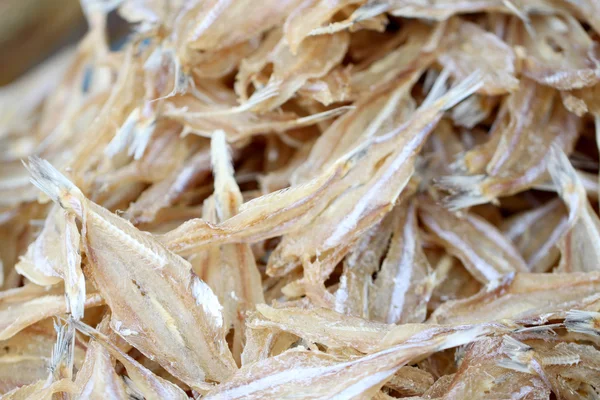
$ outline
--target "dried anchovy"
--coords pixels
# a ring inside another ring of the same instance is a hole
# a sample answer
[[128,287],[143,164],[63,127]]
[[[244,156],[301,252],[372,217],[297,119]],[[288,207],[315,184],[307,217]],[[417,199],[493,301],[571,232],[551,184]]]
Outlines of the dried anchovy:
[[[600,7],[596,1],[514,0],[285,0],[247,1],[88,0],[81,3],[90,29],[76,48],[68,48],[0,91],[0,394],[7,399],[299,399],[551,399],[597,398],[600,393],[600,220],[597,213],[600,135]],[[107,15],[115,10],[135,28],[119,50],[111,50],[106,38]]]

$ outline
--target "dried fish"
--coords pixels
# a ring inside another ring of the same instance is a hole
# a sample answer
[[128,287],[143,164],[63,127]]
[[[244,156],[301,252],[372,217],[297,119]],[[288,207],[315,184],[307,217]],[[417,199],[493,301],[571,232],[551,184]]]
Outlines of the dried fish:
[[427,305],[433,289],[433,275],[430,266],[422,249],[417,224],[416,200],[409,200],[408,204],[400,203],[397,210],[392,212],[394,216],[392,237],[389,248],[370,293],[370,315],[373,319],[395,324],[424,322],[427,312]]
[[477,294],[469,298],[462,300],[450,301],[437,308],[430,318],[430,322],[445,323],[470,323],[499,320],[510,317],[520,320],[527,321],[529,317],[546,313],[550,311],[567,311],[585,302],[588,297],[592,298],[596,292],[600,276],[597,272],[580,273],[548,273],[544,274],[526,273],[519,273],[508,277],[503,281],[494,283]]
[[423,198],[420,202],[420,213],[421,219],[427,228],[434,234],[436,238],[447,250],[451,254],[459,258],[470,273],[478,280],[483,283],[487,283],[499,280],[503,277],[516,271],[523,272],[528,270],[526,264],[517,250],[503,236],[495,227],[476,215],[466,214],[463,218],[459,218],[454,214],[431,200]]
[[[280,33],[273,31],[265,41],[267,48],[257,50],[256,55],[244,60],[236,77],[235,89],[242,100],[251,104],[257,97],[263,97],[263,100],[249,107],[255,111],[266,111],[271,110],[279,106],[289,99],[311,79],[322,78],[336,65],[340,62],[347,49],[349,42],[349,34],[342,32],[329,36],[317,36],[305,39],[294,54]],[[250,99],[247,94],[249,82],[256,80],[267,65],[272,65],[272,73],[264,77],[264,85],[259,86]]]
[[[166,369],[193,387],[206,387],[205,379],[218,380],[224,379],[236,368],[225,341],[221,307],[211,289],[194,275],[188,262],[165,249],[160,243],[150,236],[139,231],[128,222],[85,198],[79,189],[46,161],[32,158],[29,164],[33,182],[69,213],[84,224],[84,245],[90,264],[85,271],[103,296],[112,310],[111,327],[128,341],[150,357],[155,359]],[[197,328],[202,326],[204,340],[198,340]],[[131,258],[122,253],[123,247],[136,256]],[[185,321],[195,321],[193,327]]]
[[[443,398],[450,399],[468,398],[483,399],[490,397],[495,398],[501,398],[508,394],[517,399],[547,399],[550,394],[550,389],[542,379],[522,371],[512,371],[501,366],[509,360],[504,351],[503,340],[498,338],[484,340],[468,345],[457,372],[445,390],[445,394]],[[504,340],[511,339],[508,335]]]
[[[598,398],[600,383],[600,277],[599,162],[600,134],[600,7],[595,0],[266,0],[258,3],[247,0],[86,0],[80,4],[89,29],[77,46],[68,48],[0,91],[0,392],[6,399],[325,399],[436,400],[473,399],[574,400]],[[4,49],[19,66],[42,31],[32,25],[26,36],[10,31],[16,24],[5,23],[0,31],[21,44]],[[130,32],[115,41],[120,34],[113,11],[125,19]],[[45,11],[23,3],[19,20]]]
[[30,246],[26,254],[14,268],[21,274],[25,276],[33,282],[40,285],[51,285],[57,283],[57,277],[63,278],[65,287],[65,294],[70,312],[74,318],[79,319],[83,317],[86,294],[85,280],[81,269],[80,236],[73,216],[65,216],[61,208],[55,205],[46,221],[44,228],[38,237]]
[[[243,0],[242,2],[218,1],[203,2],[187,11],[187,15],[193,15],[194,24],[188,30],[186,40],[188,47],[204,51],[213,51],[239,43],[249,39],[280,24],[284,19],[300,2],[299,0],[273,0],[266,3],[262,3],[260,8],[254,13],[248,14],[248,8],[253,5],[252,0]],[[232,30],[231,26],[235,26],[236,30]]]
[[344,8],[356,4],[360,5],[366,2],[366,0],[336,0],[332,1],[324,0],[309,0],[301,3],[299,7],[292,11],[287,18],[284,25],[284,32],[287,43],[289,43],[292,53],[296,54],[300,45],[306,40],[308,40],[313,30],[319,28],[326,23],[338,12]]
[[54,394],[59,393],[75,393],[74,383],[67,379],[61,379],[63,380],[56,381],[49,384],[43,380],[42,380],[30,385],[26,385],[15,389],[3,395],[3,399],[12,400],[20,400],[31,399],[48,400],[52,399]]
[[[67,313],[69,310],[68,305],[65,301],[64,291],[57,288],[52,288],[48,289],[32,284],[26,286],[5,291],[0,296],[0,340],[5,340],[10,338],[22,330],[46,318]],[[96,293],[92,294],[88,293],[83,304],[84,307],[93,307],[103,305],[105,300]]]
[[405,397],[422,395],[434,384],[434,379],[432,375],[425,371],[416,367],[406,366],[399,369],[397,373],[388,381],[386,383],[385,387]]
[[[447,38],[447,47],[438,57],[441,64],[457,78],[462,79],[477,70],[482,70],[484,84],[479,91],[491,95],[497,95],[515,91],[520,84],[515,77],[515,65],[516,57],[510,46],[505,43],[494,34],[487,32],[476,25],[459,19],[454,19],[449,22],[448,30],[453,33]],[[486,49],[484,58],[480,51]]]
[[569,209],[568,224],[569,230],[561,240],[561,262],[558,268],[561,271],[576,271],[587,272],[597,270],[595,261],[600,253],[600,220],[587,200],[586,192],[574,169],[564,153],[559,147],[553,146],[551,150],[548,168],[554,182],[561,196]]
[[[223,311],[225,324],[233,324],[235,330],[234,337],[234,357],[239,360],[241,355],[245,316],[246,312],[253,310],[256,304],[264,303],[260,273],[256,266],[251,248],[248,244],[239,243],[224,245],[219,248],[209,252],[203,273],[198,275],[203,277],[211,288],[215,291],[223,307]],[[214,214],[214,218],[206,218],[215,222],[221,222],[236,215],[243,201],[241,193],[233,175],[233,167],[223,131],[218,131],[213,134],[211,145],[211,161],[213,170],[215,190],[211,202],[205,201],[205,209],[214,208],[206,214]]]
[[[316,351],[310,351],[303,349],[291,350],[241,369],[231,379],[207,394],[207,398],[247,399],[262,398],[267,395],[278,398],[288,398],[292,395],[310,399],[323,399],[335,397],[348,398],[359,396],[371,396],[406,363],[418,356],[427,352],[456,346],[470,341],[482,334],[483,330],[475,328],[458,334],[424,341],[418,344],[399,345],[365,356],[352,358],[348,360]],[[289,370],[286,366],[293,363],[295,369]]]
[[[16,387],[30,385],[47,378],[51,352],[56,341],[56,334],[52,322],[48,319],[30,326],[8,339],[0,342],[2,350],[0,357],[0,392],[4,394]],[[83,363],[85,354],[85,346],[81,341],[77,341],[74,350],[73,362],[76,369],[80,369]]]
[[[145,398],[152,399],[168,398],[171,399],[185,399],[189,397],[179,388],[175,385],[157,376],[141,365],[111,342],[110,338],[105,336],[104,334],[80,322],[74,322],[75,326],[83,333],[92,337],[94,340],[91,345],[101,345],[109,353],[121,362],[126,369],[132,382],[135,386],[135,389],[141,393]],[[109,377],[103,376],[103,380]],[[100,351],[100,354],[107,354]],[[116,390],[121,391],[121,389]]]
[[[274,308],[264,305],[257,306],[260,315],[252,323],[251,327],[276,329],[289,332],[308,341],[321,344],[331,348],[338,348],[351,347],[363,353],[372,353],[396,345],[414,343],[435,337],[441,338],[453,334],[459,335],[464,332],[474,329],[481,329],[500,334],[509,331],[507,327],[497,323],[484,324],[480,326],[466,325],[439,325],[428,323],[413,323],[398,325],[388,324],[371,321],[357,317],[344,316],[324,308],[314,308],[304,309],[296,307]],[[310,325],[313,329],[305,329]]]
[[524,61],[523,73],[528,77],[540,83],[562,90],[577,89],[595,85],[600,79],[600,67],[595,53],[594,44],[577,20],[568,14],[560,16],[534,16],[530,18],[531,27],[535,32],[535,39],[523,33],[523,44],[527,51],[527,56]]
[[[434,87],[423,105],[414,113],[412,117],[397,128],[383,135],[370,138],[356,145],[358,149],[365,144],[365,153],[352,169],[337,184],[331,185],[329,197],[330,205],[320,212],[319,216],[309,223],[304,230],[287,234],[269,259],[269,273],[273,274],[286,272],[303,258],[331,251],[337,246],[352,242],[362,233],[381,220],[393,207],[400,194],[408,184],[414,170],[416,155],[424,144],[429,134],[441,117],[443,112],[478,89],[482,83],[478,74],[474,74],[437,99],[439,87]],[[437,84],[441,87],[445,78],[441,77]]]
[[78,396],[91,399],[127,399],[127,390],[124,382],[116,373],[108,351],[103,348],[97,343],[91,342],[86,353],[86,358],[81,368],[78,372],[75,384],[79,389]]
[[344,270],[338,287],[335,293],[335,311],[342,314],[366,318],[370,317],[370,301],[369,297],[373,282],[372,276],[380,269],[380,261],[386,251],[392,231],[392,214],[390,214],[380,222],[368,231],[364,233],[355,246],[344,260]]
[[[503,234],[514,243],[527,263],[528,269],[532,272],[548,272],[555,264],[560,255],[558,245],[561,235],[567,230],[567,210],[557,198],[535,209],[517,214],[506,220],[502,227]],[[542,227],[542,229],[533,228],[533,226]]]
[[513,93],[506,106],[510,117],[507,123],[503,114],[498,115],[497,125],[488,142],[469,151],[460,162],[469,171],[478,175],[462,176],[453,175],[439,179],[440,186],[447,188],[454,194],[445,199],[451,208],[458,209],[495,200],[499,197],[514,194],[530,188],[545,176],[547,157],[551,143],[559,143],[569,154],[574,147],[578,129],[578,118],[566,111],[556,98],[554,92],[527,80],[521,86],[522,92]]

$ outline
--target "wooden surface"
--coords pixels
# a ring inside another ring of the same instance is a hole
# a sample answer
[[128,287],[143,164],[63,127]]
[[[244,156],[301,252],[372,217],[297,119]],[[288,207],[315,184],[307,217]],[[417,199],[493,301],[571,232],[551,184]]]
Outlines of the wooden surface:
[[84,34],[86,26],[79,2],[75,0],[0,0],[0,52],[2,59],[0,63],[0,86],[10,82],[66,44],[74,42]]

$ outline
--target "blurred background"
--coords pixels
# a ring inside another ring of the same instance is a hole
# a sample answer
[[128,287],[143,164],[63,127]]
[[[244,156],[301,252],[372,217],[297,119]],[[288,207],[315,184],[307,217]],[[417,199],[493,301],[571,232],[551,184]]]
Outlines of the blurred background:
[[[41,62],[60,49],[70,45],[75,45],[87,30],[87,24],[79,0],[0,0],[0,52],[2,59],[0,66],[0,87],[8,84]],[[109,15],[107,24],[111,43],[117,43],[127,32],[127,24],[114,12]]]

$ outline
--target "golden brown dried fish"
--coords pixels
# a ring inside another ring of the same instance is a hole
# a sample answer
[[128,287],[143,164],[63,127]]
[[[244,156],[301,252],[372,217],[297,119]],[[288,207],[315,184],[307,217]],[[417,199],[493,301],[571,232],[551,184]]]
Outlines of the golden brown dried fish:
[[[30,326],[9,339],[0,342],[2,350],[0,357],[0,393],[5,393],[17,387],[32,384],[47,378],[51,352],[56,341],[56,333],[50,318]],[[85,345],[80,341],[76,341],[73,360],[75,368],[79,370],[84,360],[85,352]]]
[[488,321],[494,321],[510,318],[524,321],[535,320],[536,316],[551,312],[564,311],[577,307],[595,294],[600,283],[600,275],[596,272],[580,273],[548,273],[544,274],[526,273],[518,273],[514,275],[481,290],[481,292],[469,298],[462,300],[450,301],[437,308],[430,318],[429,322],[442,323],[472,323]]
[[567,228],[567,211],[560,201],[556,199],[534,209],[517,214],[505,220],[502,227],[503,234],[513,242],[527,263],[528,269],[532,272],[547,272],[554,266],[560,255],[558,247],[559,240]]
[[[155,399],[307,398],[448,400],[471,399],[576,400],[598,398],[600,368],[599,219],[597,211],[600,128],[600,15],[596,0],[265,0],[87,0],[81,4],[90,30],[75,48],[58,55],[21,81],[0,90],[0,349],[0,392],[8,399],[140,398]],[[130,29],[128,36],[113,42],[121,23],[109,15],[116,7]],[[22,36],[24,55],[39,29]],[[32,156],[30,167],[39,195],[20,159]]]
[[[216,249],[210,249],[207,262],[209,264],[202,267],[207,270],[200,276],[205,277],[206,282],[214,290],[222,305],[225,324],[232,324],[235,330],[233,341],[233,355],[238,361],[241,357],[245,316],[248,311],[252,311],[256,304],[265,302],[262,288],[261,277],[256,265],[252,251],[248,244],[238,243],[223,245]],[[205,201],[205,210],[209,205],[215,208],[208,213],[214,214],[214,222],[221,222],[236,215],[243,201],[241,193],[233,175],[233,167],[225,137],[225,133],[221,131],[215,131],[211,143],[211,161],[213,170],[215,190],[211,202]]]
[[470,213],[465,213],[464,217],[460,218],[428,198],[421,198],[419,202],[420,214],[421,219],[428,230],[432,232],[439,243],[444,246],[449,253],[460,259],[467,270],[478,280],[483,283],[495,281],[515,271],[524,272],[528,270],[524,260],[512,244],[492,225],[482,218]]
[[394,216],[392,238],[386,255],[373,286],[369,292],[370,300],[369,304],[371,319],[377,320],[392,324],[413,323],[423,322],[426,318],[427,306],[434,284],[434,278],[428,261],[422,249],[417,220],[417,199],[407,199],[407,203],[401,202],[392,213]]
[[600,255],[600,220],[590,204],[584,187],[567,157],[558,146],[554,145],[551,149],[548,164],[548,169],[559,192],[569,211],[568,220],[568,227],[569,231],[564,234],[560,243],[561,259],[558,270],[562,272],[586,272],[598,270],[596,261]]
[[136,391],[140,392],[142,396],[148,399],[188,399],[187,395],[179,388],[175,385],[157,376],[136,361],[111,342],[110,338],[98,331],[80,322],[73,322],[77,329],[95,340],[90,345],[101,345],[109,353],[123,364]]
[[[221,308],[216,297],[207,285],[194,275],[188,262],[167,250],[150,235],[140,232],[128,222],[85,198],[78,188],[47,162],[40,159],[31,159],[29,165],[33,182],[71,215],[75,216],[84,226],[84,247],[90,264],[85,270],[86,275],[93,281],[111,309],[111,327],[128,341],[150,357],[155,359],[167,370],[193,387],[206,387],[205,379],[220,381],[230,375],[236,367],[226,343]],[[202,339],[198,340],[198,328],[202,333]]]
[[458,209],[495,200],[499,197],[514,194],[530,188],[545,176],[548,151],[553,142],[559,143],[567,153],[571,152],[578,136],[579,119],[567,111],[558,100],[555,92],[530,81],[523,80],[520,91],[511,95],[511,99],[506,103],[508,118],[499,113],[496,130],[492,134],[488,143],[477,147],[466,154],[461,164],[479,175],[463,176],[453,175],[439,179],[440,186],[449,189],[452,195],[446,200],[451,208]]
[[529,21],[535,34],[535,39],[523,32],[523,27],[518,27],[522,30],[516,34],[521,36],[527,53],[524,61],[523,70],[524,75],[542,84],[562,90],[576,89],[592,86],[600,81],[600,69],[594,44],[578,21],[567,13],[562,15],[532,16]]
[[400,194],[409,182],[414,172],[416,156],[425,142],[429,134],[441,118],[443,112],[474,92],[482,85],[479,74],[474,74],[437,99],[444,84],[445,77],[441,77],[419,109],[415,111],[412,117],[396,128],[385,134],[368,138],[356,144],[353,151],[365,147],[364,153],[353,168],[341,179],[330,187],[327,200],[330,204],[301,231],[291,232],[285,235],[275,251],[269,259],[269,274],[281,274],[299,263],[302,259],[327,252],[356,240],[359,235],[381,220],[393,207]]
[[343,273],[340,277],[339,285],[335,293],[335,311],[342,314],[370,319],[370,301],[369,296],[373,281],[373,274],[380,269],[380,261],[387,249],[392,230],[393,214],[388,214],[381,222],[363,234],[349,254],[345,257]]
[[[344,358],[316,351],[310,351],[302,348],[289,350],[281,354],[242,368],[229,380],[207,394],[208,399],[214,398],[231,399],[241,398],[248,399],[277,398],[281,399],[299,397],[310,399],[328,399],[337,396],[341,398],[370,397],[407,362],[425,353],[450,347],[454,347],[471,341],[483,333],[486,329],[476,328],[416,343],[394,346],[372,354],[360,357]],[[288,365],[294,365],[293,369],[289,370]]]
[[[256,55],[244,60],[236,77],[235,89],[243,102],[252,103],[255,98],[264,96],[264,100],[251,107],[255,111],[267,111],[276,108],[292,97],[309,79],[322,78],[336,65],[340,62],[347,49],[349,42],[349,36],[345,31],[333,35],[317,36],[305,39],[294,54],[280,33],[274,31],[268,34],[274,39],[265,39],[268,48],[264,50],[258,49]],[[257,86],[257,78],[268,65],[272,65],[272,73],[266,75],[254,94],[249,98],[247,93],[250,82]]]
[[[480,92],[490,95],[498,95],[514,91],[518,88],[519,83],[515,76],[515,55],[512,48],[495,35],[482,29],[478,25],[458,19],[450,20],[447,30],[451,33],[445,38],[446,46],[437,59],[456,79],[462,79],[479,69],[482,73],[483,85]],[[485,48],[485,53],[480,52]]]
[[[67,313],[69,309],[65,299],[64,291],[60,288],[52,287],[48,289],[33,284],[29,284],[23,287],[3,291],[0,295],[0,340],[5,340],[13,336],[22,330],[46,318]],[[104,301],[100,295],[88,293],[84,303],[84,307],[93,307],[103,305]]]

